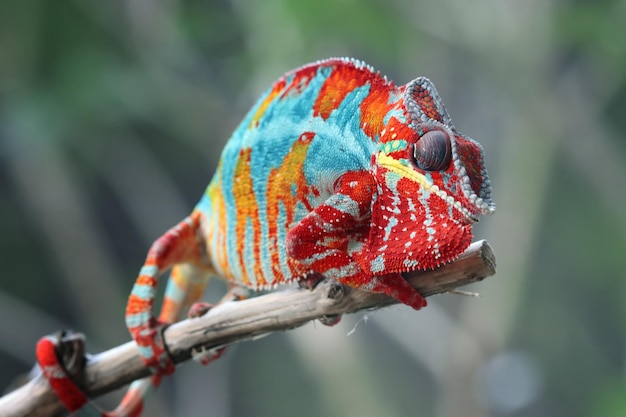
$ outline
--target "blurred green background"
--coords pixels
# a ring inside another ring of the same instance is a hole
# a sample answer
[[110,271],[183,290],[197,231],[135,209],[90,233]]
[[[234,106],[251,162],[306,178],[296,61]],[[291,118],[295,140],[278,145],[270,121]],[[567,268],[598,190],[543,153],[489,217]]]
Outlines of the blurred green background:
[[[210,179],[226,139],[259,94],[286,70],[328,56],[352,56],[364,60],[401,85],[421,74],[433,79],[458,129],[484,145],[498,211],[475,227],[476,238],[488,238],[498,258],[498,274],[471,289],[482,293],[479,299],[447,294],[431,299],[429,308],[417,314],[404,306],[348,317],[334,329],[315,324],[233,347],[224,359],[205,368],[192,364],[181,366],[151,400],[146,416],[411,416],[626,416],[626,140],[626,1],[539,0],[345,1],[114,0],[0,1],[0,267],[0,387],[33,366],[36,339],[64,327],[87,333],[90,351],[98,352],[129,340],[123,318],[126,298],[151,242],[190,211]],[[208,299],[218,299],[224,285],[213,283]]]

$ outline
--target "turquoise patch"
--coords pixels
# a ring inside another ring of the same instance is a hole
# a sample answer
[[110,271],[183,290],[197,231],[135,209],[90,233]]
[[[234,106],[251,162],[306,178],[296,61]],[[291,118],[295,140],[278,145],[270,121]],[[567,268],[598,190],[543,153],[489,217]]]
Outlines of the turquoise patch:
[[370,268],[372,273],[376,273],[383,272],[385,269],[385,263],[384,256],[385,255],[381,254],[380,255],[376,257],[372,262],[371,260]]
[[155,290],[152,286],[145,284],[135,284],[132,289],[132,295],[136,296],[142,299],[147,300],[154,297],[154,294]]
[[385,228],[385,235],[384,240],[387,241],[391,235],[392,231],[393,228],[398,224],[398,220],[394,217],[390,217],[387,225]]
[[158,267],[156,265],[152,265],[150,266],[144,266],[140,269],[139,274],[140,275],[148,275],[146,276],[156,277],[159,271]]
[[178,303],[182,303],[186,297],[186,292],[179,288],[175,281],[170,279],[168,282],[165,293],[165,297],[166,297]]
[[149,322],[152,317],[151,312],[144,312],[133,314],[127,315],[125,318],[125,322],[128,328],[134,328],[145,325]]
[[148,346],[137,346],[137,350],[138,349],[141,356],[148,359],[153,357],[154,355],[154,353],[152,347]]
[[408,145],[408,143],[406,140],[402,139],[397,139],[399,140],[394,140],[384,143],[379,144],[379,150],[387,154],[401,150],[405,150]]

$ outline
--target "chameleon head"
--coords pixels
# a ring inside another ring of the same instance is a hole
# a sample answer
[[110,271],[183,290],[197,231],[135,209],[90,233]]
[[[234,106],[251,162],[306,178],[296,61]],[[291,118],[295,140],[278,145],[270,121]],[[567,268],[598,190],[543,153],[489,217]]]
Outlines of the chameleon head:
[[483,151],[480,144],[456,131],[432,83],[427,78],[418,78],[405,86],[400,104],[402,117],[391,117],[380,137],[378,152],[374,155],[373,166],[378,188],[377,200],[372,207],[373,223],[379,226],[370,233],[370,248],[393,255],[385,257],[385,270],[399,272],[410,270],[431,268],[454,259],[471,243],[471,226],[480,215],[494,212],[495,206],[491,199],[491,186],[484,163]]

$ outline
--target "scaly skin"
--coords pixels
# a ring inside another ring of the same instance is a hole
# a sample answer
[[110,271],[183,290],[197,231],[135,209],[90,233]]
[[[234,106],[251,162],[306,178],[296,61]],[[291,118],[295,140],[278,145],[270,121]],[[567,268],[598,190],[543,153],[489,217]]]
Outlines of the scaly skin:
[[[161,339],[162,325],[177,320],[180,314],[200,298],[210,274],[215,274],[235,284],[261,290],[321,274],[355,288],[385,293],[418,310],[427,302],[402,276],[402,272],[430,269],[455,259],[471,242],[471,226],[480,215],[495,211],[480,144],[456,131],[431,81],[420,77],[399,88],[362,62],[348,59],[328,59],[289,72],[268,89],[243,120],[224,149],[216,174],[190,216],[154,243],[127,304],[126,322],[145,362],[155,375],[149,384],[157,385],[159,377],[175,370]],[[159,319],[154,318],[152,306],[159,276],[172,266],[173,270]]]

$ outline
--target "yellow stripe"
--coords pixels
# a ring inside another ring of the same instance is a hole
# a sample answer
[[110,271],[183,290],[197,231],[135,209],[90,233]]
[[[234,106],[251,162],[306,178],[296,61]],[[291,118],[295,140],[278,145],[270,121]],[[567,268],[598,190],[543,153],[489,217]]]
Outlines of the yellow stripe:
[[434,184],[431,182],[423,175],[414,169],[401,163],[397,160],[389,156],[384,153],[380,152],[377,156],[377,160],[379,165],[389,170],[398,174],[402,177],[411,179],[419,183],[426,189],[430,189]]

